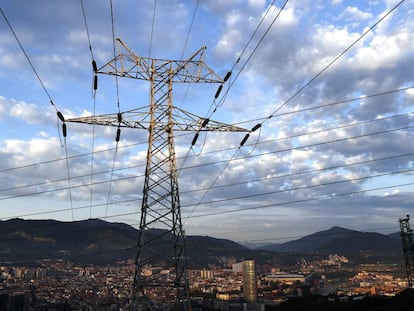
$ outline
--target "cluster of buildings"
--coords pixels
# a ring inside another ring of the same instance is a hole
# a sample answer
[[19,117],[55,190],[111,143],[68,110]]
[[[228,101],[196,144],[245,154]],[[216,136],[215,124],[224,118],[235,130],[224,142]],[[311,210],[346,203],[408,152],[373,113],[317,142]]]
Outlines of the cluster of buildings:
[[297,264],[297,268],[301,271],[306,274],[317,273],[323,273],[329,271],[336,270],[340,270],[344,268],[349,262],[348,258],[344,256],[339,255],[335,254],[329,254],[327,258],[320,259],[316,260],[308,260],[304,258],[300,259]]
[[[128,264],[111,267],[90,266],[86,267],[76,266],[62,260],[53,261],[45,260],[37,267],[5,266],[1,267],[0,276],[0,310],[36,310],[45,310],[52,309],[61,310],[70,305],[71,310],[120,310],[121,306],[127,304],[133,275],[133,266]],[[23,295],[26,309],[12,308],[15,300],[21,301]]]
[[[407,287],[406,280],[391,275],[374,272],[359,272],[348,278],[332,279],[321,273],[315,271],[323,271],[343,269],[348,260],[344,256],[331,255],[326,259],[322,259],[317,262],[309,262],[303,259],[299,261],[297,267],[302,267],[303,271],[292,273],[286,273],[277,268],[270,269],[270,273],[264,273],[261,267],[257,270],[255,260],[246,260],[239,262],[229,258],[223,267],[189,271],[191,295],[195,309],[212,310],[261,310],[266,305],[280,303],[290,298],[312,294],[333,295],[340,297],[350,297],[360,295],[392,295]],[[45,260],[36,267],[10,266],[2,266],[0,270],[0,310],[36,310],[50,308],[57,310],[63,310],[65,306],[70,306],[71,310],[124,310],[129,303],[134,272],[134,261],[119,262],[117,266],[77,266],[61,260]],[[151,273],[151,269],[160,269],[148,267],[144,273]]]

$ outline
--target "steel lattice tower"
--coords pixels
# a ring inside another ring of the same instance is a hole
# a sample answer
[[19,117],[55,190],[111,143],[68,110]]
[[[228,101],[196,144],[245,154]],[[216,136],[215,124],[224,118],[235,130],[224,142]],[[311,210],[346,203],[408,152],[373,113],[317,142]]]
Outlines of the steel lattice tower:
[[[190,303],[184,233],[181,216],[178,181],[174,143],[174,131],[193,131],[197,132],[204,131],[219,131],[248,132],[246,129],[202,118],[174,106],[172,100],[173,83],[220,83],[224,81],[203,62],[204,48],[199,50],[186,60],[166,60],[136,56],[120,39],[116,39],[120,47],[120,53],[99,69],[95,67],[95,73],[150,81],[150,105],[120,113],[69,119],[65,121],[118,127],[117,140],[122,127],[145,129],[149,130],[147,156],[141,209],[141,213],[133,287],[130,306],[130,310],[155,310],[172,306],[177,310],[187,310]],[[148,269],[156,264],[168,267],[169,273]]]
[[410,229],[409,218],[409,214],[405,217],[407,218],[399,219],[401,232],[402,243],[404,255],[406,269],[408,286],[410,288],[414,288],[414,246],[412,237],[413,229]]

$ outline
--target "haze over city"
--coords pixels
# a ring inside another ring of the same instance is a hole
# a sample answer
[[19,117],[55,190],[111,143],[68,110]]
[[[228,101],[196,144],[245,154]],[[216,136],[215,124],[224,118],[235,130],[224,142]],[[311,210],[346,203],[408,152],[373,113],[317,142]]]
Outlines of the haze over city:
[[139,226],[139,214],[144,177],[148,130],[122,129],[118,146],[115,141],[117,128],[68,123],[66,140],[62,135],[61,123],[56,114],[58,110],[65,118],[115,113],[149,105],[149,84],[144,81],[100,75],[94,92],[92,59],[100,66],[111,60],[118,48],[113,39],[120,38],[139,56],[163,59],[187,59],[202,46],[206,46],[204,62],[222,78],[230,71],[231,76],[215,100],[219,84],[175,84],[173,92],[174,105],[202,117],[250,129],[260,124],[261,128],[251,132],[247,141],[241,146],[245,133],[201,133],[195,145],[191,145],[195,132],[175,132],[182,218],[187,235],[206,235],[246,242],[282,242],[334,226],[387,233],[398,231],[398,218],[411,213],[413,198],[413,120],[414,85],[412,74],[414,39],[414,1],[277,1],[245,0],[209,1],[113,1],[57,1],[35,0],[28,5],[22,1],[5,0],[1,5],[2,17],[0,32],[0,109],[1,113],[0,150],[0,218],[53,219],[68,221],[96,218]]

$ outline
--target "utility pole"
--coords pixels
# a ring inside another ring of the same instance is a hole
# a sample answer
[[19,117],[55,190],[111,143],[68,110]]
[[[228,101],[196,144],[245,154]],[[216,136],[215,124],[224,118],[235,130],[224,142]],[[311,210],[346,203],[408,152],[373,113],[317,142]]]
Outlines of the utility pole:
[[409,214],[405,217],[407,218],[399,219],[401,234],[403,250],[407,276],[408,287],[412,289],[414,284],[414,246],[412,237],[413,229],[410,229],[409,218]]
[[[120,53],[99,69],[94,64],[95,78],[96,73],[149,81],[150,85],[150,105],[120,113],[69,119],[65,121],[117,127],[116,141],[119,141],[121,127],[144,129],[149,130],[147,156],[141,208],[141,212],[133,286],[129,310],[157,310],[164,309],[190,310],[189,284],[185,246],[185,235],[182,223],[180,205],[176,158],[174,146],[174,131],[196,131],[192,144],[194,144],[200,131],[247,132],[247,129],[202,118],[173,105],[172,92],[174,83],[223,83],[223,80],[206,65],[203,60],[205,47],[199,50],[186,60],[165,60],[138,56],[119,39],[115,39],[120,47]],[[162,265],[165,269],[154,269],[154,265]]]

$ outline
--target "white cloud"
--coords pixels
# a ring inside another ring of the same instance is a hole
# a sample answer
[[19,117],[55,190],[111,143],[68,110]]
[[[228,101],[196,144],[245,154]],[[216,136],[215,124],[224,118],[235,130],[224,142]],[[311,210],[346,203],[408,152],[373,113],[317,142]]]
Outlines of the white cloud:
[[55,116],[51,112],[51,111],[47,105],[47,109],[42,109],[37,105],[32,103],[28,103],[23,101],[19,101],[15,99],[8,99],[4,97],[0,97],[0,111],[3,111],[2,115],[3,119],[8,119],[8,117],[16,118],[29,124],[47,124],[55,121]]
[[398,62],[404,58],[409,49],[413,48],[412,40],[409,38],[412,36],[405,33],[401,33],[394,36],[389,36],[379,35],[374,37],[368,46],[360,48],[352,59],[350,59],[350,64],[361,70],[377,70],[385,68],[393,68]]
[[298,22],[298,18],[296,15],[294,7],[287,6],[283,11],[279,10],[282,8],[274,7],[273,6],[273,10],[269,13],[269,16],[276,17],[277,13],[279,16],[277,20],[277,27],[281,26],[282,27],[290,27],[294,25]]
[[371,19],[373,16],[372,14],[368,12],[364,12],[359,9],[360,8],[354,7],[348,7],[340,14],[339,18],[348,20],[358,22]]

